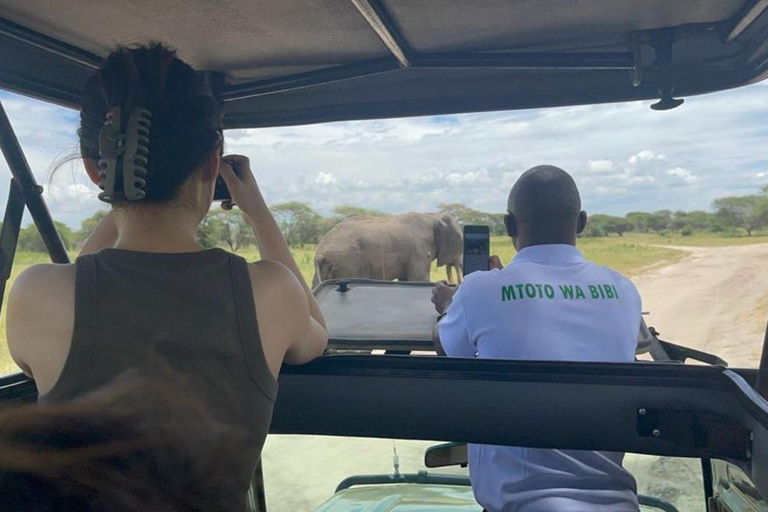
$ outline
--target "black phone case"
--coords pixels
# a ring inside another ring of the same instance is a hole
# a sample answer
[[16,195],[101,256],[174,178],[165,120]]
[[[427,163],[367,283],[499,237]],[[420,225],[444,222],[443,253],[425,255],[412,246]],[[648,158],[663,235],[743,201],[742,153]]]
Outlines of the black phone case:
[[221,176],[218,176],[216,180],[214,194],[214,200],[216,201],[231,200],[231,195],[228,189],[224,180]]
[[[214,192],[214,201],[221,201],[232,200],[231,195],[227,187],[226,183],[221,175],[219,175],[216,180]],[[222,158],[223,161],[230,165],[230,166],[237,175],[238,171],[234,161],[224,158]]]

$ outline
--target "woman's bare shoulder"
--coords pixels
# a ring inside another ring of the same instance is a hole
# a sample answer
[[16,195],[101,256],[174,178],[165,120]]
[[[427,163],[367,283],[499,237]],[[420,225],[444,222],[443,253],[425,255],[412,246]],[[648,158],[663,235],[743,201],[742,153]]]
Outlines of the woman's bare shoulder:
[[7,326],[6,330],[9,348],[14,359],[26,373],[31,374],[30,367],[41,360],[41,352],[46,354],[42,360],[51,359],[50,354],[59,352],[58,348],[68,345],[73,326],[74,308],[75,266],[60,264],[38,264],[25,269],[16,279],[10,293],[7,312]]
[[262,260],[258,262],[249,264],[249,271],[252,279],[264,286],[283,285],[295,281],[298,285],[298,281],[291,271],[284,264],[271,260]]
[[75,275],[75,264],[37,264],[29,267],[22,271],[16,279],[12,288],[12,294],[17,295],[22,295],[44,293],[49,296],[52,293],[56,293],[62,288],[67,288],[74,285]]
[[263,260],[256,263],[249,264],[249,271],[255,295],[267,295],[271,297],[270,303],[280,302],[282,307],[288,306],[293,307],[297,305],[306,303],[306,298],[302,286],[297,278],[286,266],[281,263],[269,260]]

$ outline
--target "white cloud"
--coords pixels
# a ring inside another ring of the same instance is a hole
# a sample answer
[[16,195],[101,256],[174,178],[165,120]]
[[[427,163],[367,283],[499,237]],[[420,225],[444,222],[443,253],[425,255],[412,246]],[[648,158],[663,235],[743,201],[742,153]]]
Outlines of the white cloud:
[[445,181],[450,185],[456,187],[466,185],[472,185],[482,183],[489,183],[491,180],[487,169],[483,168],[475,171],[471,171],[463,173],[452,172],[445,176]]
[[667,170],[667,174],[681,179],[687,183],[695,183],[698,179],[690,170],[680,167],[675,167],[675,168]]
[[334,184],[338,181],[336,177],[331,173],[327,172],[329,173],[323,172],[319,172],[315,180],[316,183],[325,185]]
[[610,160],[605,159],[601,160],[589,160],[587,166],[590,171],[599,172],[607,172],[612,170],[615,168],[615,164]]
[[636,165],[639,163],[644,162],[663,161],[667,160],[667,156],[664,154],[656,154],[652,151],[647,149],[641,151],[636,154],[632,155],[628,160],[631,165]]
[[[341,122],[306,126],[226,131],[227,151],[252,156],[253,170],[269,203],[304,200],[326,215],[339,203],[353,204],[394,212],[411,210],[434,211],[440,203],[459,202],[488,211],[503,211],[509,189],[526,169],[541,164],[557,165],[572,173],[580,187],[585,206],[589,211],[619,214],[634,210],[683,209],[709,209],[715,196],[752,194],[768,180],[768,153],[764,149],[768,127],[768,97],[763,86],[752,86],[725,92],[688,98],[683,107],[663,113],[650,110],[650,101],[561,108],[387,120]],[[46,175],[53,161],[76,148],[77,113],[6,93],[0,93],[39,182],[49,187]],[[75,226],[102,205],[95,198],[97,191],[88,183],[81,168],[77,165],[58,171],[48,195],[54,216]],[[0,202],[6,198],[9,172],[0,158]]]

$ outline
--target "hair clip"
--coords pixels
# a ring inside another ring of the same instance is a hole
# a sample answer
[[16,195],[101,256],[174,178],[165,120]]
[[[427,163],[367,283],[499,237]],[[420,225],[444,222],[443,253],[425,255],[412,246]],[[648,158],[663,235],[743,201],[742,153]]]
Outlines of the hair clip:
[[105,123],[99,134],[99,150],[100,154],[99,167],[100,187],[102,191],[99,195],[100,200],[107,202],[123,199],[131,201],[141,200],[146,196],[147,168],[149,153],[149,139],[151,123],[151,111],[140,107],[133,108],[123,132],[122,125],[121,106],[115,106],[109,110]]

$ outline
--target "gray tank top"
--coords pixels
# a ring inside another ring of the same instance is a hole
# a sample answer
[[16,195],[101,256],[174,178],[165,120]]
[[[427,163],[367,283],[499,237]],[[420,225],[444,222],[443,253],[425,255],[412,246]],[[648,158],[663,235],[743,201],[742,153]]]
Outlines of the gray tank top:
[[63,402],[99,388],[126,370],[137,370],[149,375],[158,370],[158,361],[191,382],[189,391],[202,399],[216,419],[246,433],[248,441],[241,449],[243,474],[235,476],[242,484],[243,497],[256,466],[268,431],[277,390],[277,384],[268,367],[261,344],[248,268],[244,259],[220,249],[213,249],[192,253],[149,253],[112,249],[106,249],[96,254],[79,257],[76,262],[75,323],[71,348],[59,379],[51,391],[40,398],[41,402]]

